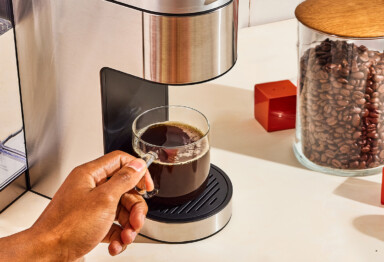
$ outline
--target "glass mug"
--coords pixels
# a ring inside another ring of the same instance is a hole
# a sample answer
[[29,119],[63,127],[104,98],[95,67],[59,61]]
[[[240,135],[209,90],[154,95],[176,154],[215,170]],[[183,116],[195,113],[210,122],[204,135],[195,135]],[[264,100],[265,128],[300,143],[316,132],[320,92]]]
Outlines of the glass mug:
[[133,149],[137,156],[145,160],[154,183],[154,191],[148,192],[143,188],[136,187],[137,191],[146,198],[153,198],[153,201],[159,202],[165,204],[180,204],[193,199],[205,190],[210,168],[210,154],[209,133],[210,127],[207,118],[200,112],[192,108],[184,106],[163,106],[148,110],[138,116],[134,121],[132,127],[133,134],[132,137]]

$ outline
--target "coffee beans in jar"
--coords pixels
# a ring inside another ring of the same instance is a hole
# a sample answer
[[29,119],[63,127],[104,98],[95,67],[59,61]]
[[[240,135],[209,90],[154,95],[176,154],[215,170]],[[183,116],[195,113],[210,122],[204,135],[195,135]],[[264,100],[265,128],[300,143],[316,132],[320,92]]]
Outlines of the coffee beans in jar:
[[299,117],[300,121],[299,130],[302,153],[312,162],[319,165],[336,169],[364,169],[373,168],[384,164],[384,127],[383,123],[384,113],[384,54],[378,51],[368,49],[366,46],[348,42],[343,40],[334,40],[326,39],[314,47],[307,49],[300,58],[299,87]]

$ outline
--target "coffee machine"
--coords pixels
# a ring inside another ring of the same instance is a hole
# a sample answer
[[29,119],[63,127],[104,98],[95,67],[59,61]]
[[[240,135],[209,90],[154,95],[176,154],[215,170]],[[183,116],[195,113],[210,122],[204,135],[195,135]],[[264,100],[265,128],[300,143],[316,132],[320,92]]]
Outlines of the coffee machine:
[[[147,109],[168,104],[168,85],[188,85],[207,81],[223,75],[232,68],[237,58],[238,0],[64,0],[12,0],[18,63],[30,185],[33,191],[51,198],[70,171],[78,165],[117,149],[132,153],[131,140],[131,128],[134,118]],[[230,220],[231,210],[232,184],[222,170],[212,165],[207,188],[196,200],[174,207],[151,205],[142,234],[150,238],[171,243],[189,242],[206,238],[221,230]]]

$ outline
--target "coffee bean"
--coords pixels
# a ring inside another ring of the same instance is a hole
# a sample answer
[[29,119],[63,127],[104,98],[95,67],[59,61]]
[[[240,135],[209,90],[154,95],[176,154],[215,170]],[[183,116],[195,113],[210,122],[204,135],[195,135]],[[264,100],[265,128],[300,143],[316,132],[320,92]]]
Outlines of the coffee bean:
[[351,92],[350,91],[346,89],[342,89],[341,91],[340,89],[340,94],[344,96],[350,96]]
[[324,113],[326,114],[330,114],[332,111],[332,106],[328,104],[327,103],[324,107]]
[[369,87],[366,88],[366,92],[369,96],[370,95],[373,93],[373,89]]
[[[348,122],[352,120],[352,116],[348,115],[346,116],[344,116],[343,119],[344,122]],[[346,112],[348,113],[347,110]]]
[[360,114],[362,112],[361,108],[357,107],[353,107],[352,110],[352,112],[356,114]]
[[337,81],[342,84],[348,84],[348,80],[344,78],[338,78]]
[[371,148],[371,154],[373,155],[377,155],[379,151],[379,148],[378,147],[375,147]]
[[374,75],[373,80],[376,82],[380,82],[384,80],[384,76],[382,75],[376,75],[378,74]]
[[325,66],[329,69],[332,69],[337,67],[337,65],[335,64],[328,64]]
[[359,165],[359,169],[365,169],[366,167],[366,161],[361,161]]
[[327,157],[324,153],[321,155],[321,160],[322,162],[326,162],[328,158]]
[[369,61],[369,57],[367,53],[363,53],[363,54],[359,56],[359,59],[363,62],[368,62]]
[[339,160],[335,159],[334,158],[331,162],[334,167],[336,168],[340,168],[342,164],[341,163]]
[[363,72],[359,71],[360,72],[355,72],[351,74],[351,77],[357,79],[363,79],[365,76]]
[[[333,88],[338,89],[342,87],[342,83],[341,83],[337,81],[332,81],[331,84]],[[384,85],[383,86],[384,88]],[[383,91],[384,93],[384,90]]]
[[364,93],[360,91],[354,91],[353,94],[353,98],[357,100],[358,99],[364,98]]
[[368,49],[366,46],[362,45],[358,47],[357,46],[358,51],[364,52],[369,50]]
[[380,150],[379,157],[382,159],[384,159],[384,150],[382,150],[381,152]]
[[378,98],[372,98],[371,100],[370,98],[370,103],[379,103],[380,101],[380,99]]
[[362,154],[360,158],[362,161],[367,161],[368,159],[368,155],[366,154]]
[[330,91],[331,89],[331,85],[329,83],[325,83],[321,85],[323,91]]
[[373,155],[368,155],[367,164],[369,168],[370,166],[370,165],[374,160],[372,156]]
[[334,158],[336,154],[333,150],[326,150],[325,153],[326,156],[330,158]]
[[379,108],[379,103],[373,103],[371,104],[367,105],[369,104],[366,105],[368,109],[369,108],[371,110],[375,110]]
[[350,146],[346,145],[342,145],[344,146],[341,146],[339,150],[340,150],[340,152],[344,154],[349,153],[350,149]]
[[355,133],[354,131],[353,138],[353,139],[357,140],[359,137],[360,139],[360,137],[362,133],[360,131],[356,131]]
[[332,126],[336,125],[338,121],[337,120],[335,117],[331,117],[326,120],[326,121],[328,125]]
[[380,85],[378,89],[379,94],[380,93],[384,93],[384,84],[382,85]]
[[373,138],[376,139],[380,136],[376,133],[374,132],[369,132],[368,134],[367,132],[367,137]]
[[338,127],[335,129],[336,133],[343,134],[345,131],[346,130],[342,127]]
[[316,75],[316,78],[319,79],[324,79],[324,80],[328,79],[328,74],[324,71],[318,71]]
[[349,100],[338,100],[337,103],[338,105],[343,106],[343,107],[348,106],[349,102]]
[[360,124],[361,117],[357,114],[354,114],[352,117],[352,124],[354,127],[358,127]]
[[381,115],[379,113],[375,112],[371,112],[370,111],[369,116],[373,118],[377,118]]
[[351,163],[350,161],[349,167],[353,169],[355,169],[359,167],[359,162],[357,161],[352,161]]
[[[341,95],[337,95],[333,97],[337,100],[342,100],[345,98]],[[331,96],[331,98],[332,98],[332,97]]]
[[366,130],[368,131],[372,130],[376,130],[377,126],[374,124],[370,124],[366,126]]
[[345,84],[345,88],[348,90],[353,90],[354,88],[354,86],[352,85],[347,84],[346,86]]
[[315,47],[308,49],[302,56],[300,63],[300,104],[299,111],[301,123],[301,140],[304,153],[310,161],[320,165],[341,169],[363,169],[375,167],[384,164],[384,125],[382,125],[384,106],[384,69],[384,61],[381,60],[384,55],[368,48],[343,41],[334,41],[327,39]]
[[370,146],[368,145],[363,147],[362,147],[361,151],[365,153],[369,152],[370,150]]
[[377,52],[369,50],[368,52],[368,56],[371,57],[373,57]]
[[345,68],[343,68],[340,72],[341,75],[345,77],[347,77],[348,76],[350,72],[349,69]]
[[378,118],[367,118],[370,123],[378,124],[379,120]]
[[356,100],[356,104],[361,105],[365,104],[366,102],[367,101],[363,98]]

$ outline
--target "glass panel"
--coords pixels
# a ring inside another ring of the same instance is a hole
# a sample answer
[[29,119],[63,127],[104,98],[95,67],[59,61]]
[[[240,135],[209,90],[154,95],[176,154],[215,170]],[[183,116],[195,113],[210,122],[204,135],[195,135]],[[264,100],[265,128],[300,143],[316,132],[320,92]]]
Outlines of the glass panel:
[[0,191],[24,172],[26,169],[25,144],[23,130],[23,124],[21,110],[19,87],[13,29],[10,17],[8,1],[1,0],[0,3],[0,87],[0,164]]

